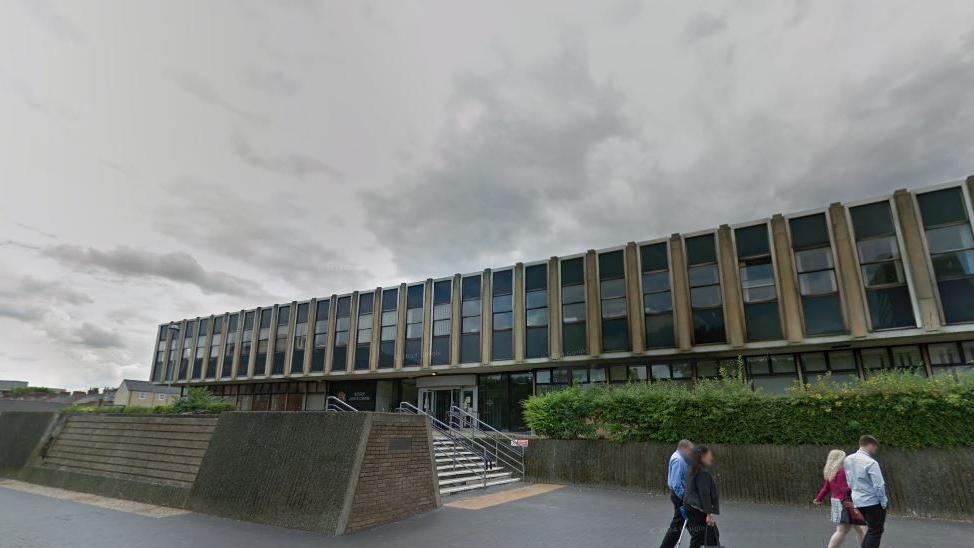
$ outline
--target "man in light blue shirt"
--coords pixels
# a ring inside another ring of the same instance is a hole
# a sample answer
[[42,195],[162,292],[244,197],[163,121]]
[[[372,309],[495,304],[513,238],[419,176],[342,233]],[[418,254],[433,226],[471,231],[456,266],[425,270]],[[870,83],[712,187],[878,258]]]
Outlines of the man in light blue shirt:
[[667,485],[671,492],[670,496],[674,509],[674,514],[667,533],[662,542],[661,548],[674,548],[679,540],[685,521],[682,511],[685,488],[685,482],[689,464],[689,460],[693,450],[693,443],[685,439],[679,442],[676,450],[669,459]]
[[851,489],[853,503],[862,514],[866,521],[868,529],[862,544],[862,548],[878,548],[883,534],[888,500],[883,475],[879,464],[874,458],[878,451],[879,443],[873,436],[865,435],[860,438],[858,451],[846,457],[844,464],[847,481]]

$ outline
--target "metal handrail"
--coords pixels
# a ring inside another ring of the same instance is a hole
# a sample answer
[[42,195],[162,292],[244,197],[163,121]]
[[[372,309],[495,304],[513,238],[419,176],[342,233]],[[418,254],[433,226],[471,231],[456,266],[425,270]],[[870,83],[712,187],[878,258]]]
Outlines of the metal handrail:
[[358,412],[359,410],[346,402],[335,396],[328,396],[326,399],[325,411],[348,412]]
[[[400,413],[407,413],[425,416],[429,418],[432,427],[443,436],[453,442],[453,454],[448,456],[455,466],[460,466],[474,474],[483,485],[487,486],[487,477],[489,470],[489,456],[486,451],[469,443],[468,439],[456,432],[453,428],[439,420],[429,413],[408,402],[401,402],[396,411]],[[479,454],[483,461],[483,467],[474,465],[467,460],[459,457],[456,453],[458,447],[474,454]]]
[[[468,428],[463,425],[468,424],[473,433],[469,438],[488,451],[492,452],[495,458],[514,470],[523,477],[524,473],[524,448],[516,443],[516,438],[498,430],[470,413],[456,406],[452,406],[449,411],[451,423],[455,420],[459,423],[453,428]],[[485,436],[477,436],[475,432],[485,432]],[[504,441],[500,444],[499,439]]]

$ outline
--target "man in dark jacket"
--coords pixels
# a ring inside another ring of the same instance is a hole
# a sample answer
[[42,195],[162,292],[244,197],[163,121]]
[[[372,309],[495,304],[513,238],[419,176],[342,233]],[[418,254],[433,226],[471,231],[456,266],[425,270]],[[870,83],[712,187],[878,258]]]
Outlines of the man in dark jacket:
[[693,444],[688,440],[684,439],[679,442],[676,450],[669,459],[668,466],[668,478],[667,483],[670,490],[670,498],[674,508],[674,514],[666,534],[659,548],[674,548],[679,540],[685,521],[684,515],[682,510],[686,476],[688,469],[688,465],[693,449]]

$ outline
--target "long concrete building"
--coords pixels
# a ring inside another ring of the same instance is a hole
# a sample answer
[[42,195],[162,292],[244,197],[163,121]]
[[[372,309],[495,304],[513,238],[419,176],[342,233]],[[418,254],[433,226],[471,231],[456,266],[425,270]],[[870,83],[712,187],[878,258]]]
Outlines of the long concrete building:
[[150,373],[152,382],[182,386],[203,385],[247,410],[322,410],[327,395],[335,395],[363,410],[389,410],[406,400],[442,417],[452,404],[475,412],[486,422],[508,430],[524,430],[520,402],[531,395],[572,385],[586,387],[601,383],[650,382],[665,379],[687,382],[718,375],[721,367],[743,356],[754,387],[779,394],[796,381],[861,379],[880,369],[909,369],[927,375],[968,373],[974,363],[974,236],[972,232],[974,178],[875,198],[695,232],[474,272],[160,324]]

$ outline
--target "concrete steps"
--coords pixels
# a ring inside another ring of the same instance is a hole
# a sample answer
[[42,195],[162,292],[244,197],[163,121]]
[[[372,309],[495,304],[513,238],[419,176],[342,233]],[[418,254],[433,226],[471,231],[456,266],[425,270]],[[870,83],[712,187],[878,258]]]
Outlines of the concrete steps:
[[511,471],[496,462],[490,463],[489,469],[485,470],[487,463],[482,456],[466,448],[457,446],[452,440],[444,438],[435,438],[434,443],[434,454],[439,486],[441,495],[448,495],[472,490],[518,482],[520,478],[514,477]]

